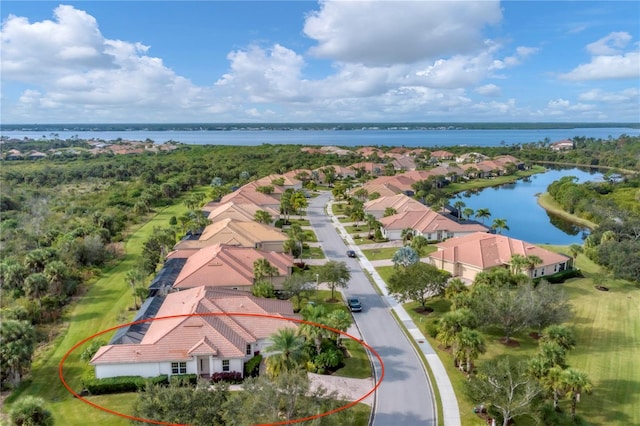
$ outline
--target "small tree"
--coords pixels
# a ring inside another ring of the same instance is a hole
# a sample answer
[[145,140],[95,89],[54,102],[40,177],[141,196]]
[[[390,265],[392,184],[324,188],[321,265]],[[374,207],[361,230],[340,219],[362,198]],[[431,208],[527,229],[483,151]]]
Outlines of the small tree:
[[490,411],[495,410],[502,418],[502,426],[508,426],[512,418],[523,416],[533,416],[534,410],[534,403],[541,392],[540,388],[535,380],[526,374],[526,363],[515,363],[508,357],[488,361],[481,366],[479,373],[467,382],[466,393],[475,402],[489,405]]
[[43,399],[27,395],[22,397],[16,401],[10,411],[9,416],[11,420],[11,424],[17,426],[51,426],[55,423],[53,417],[50,411],[45,408],[45,403]]
[[423,310],[426,310],[427,298],[442,294],[446,285],[449,274],[440,270],[433,265],[421,262],[416,262],[404,268],[397,268],[394,273],[390,278],[388,288],[389,293],[397,297],[399,301],[404,302],[412,300],[420,303]]
[[399,267],[406,268],[411,265],[416,263],[420,260],[418,255],[416,251],[412,248],[408,246],[403,246],[398,249],[395,253],[392,259],[395,268]]
[[327,283],[331,290],[331,301],[335,300],[335,288],[348,288],[348,283],[351,277],[351,274],[345,262],[331,261],[327,261],[324,265],[320,266],[318,272],[320,280]]

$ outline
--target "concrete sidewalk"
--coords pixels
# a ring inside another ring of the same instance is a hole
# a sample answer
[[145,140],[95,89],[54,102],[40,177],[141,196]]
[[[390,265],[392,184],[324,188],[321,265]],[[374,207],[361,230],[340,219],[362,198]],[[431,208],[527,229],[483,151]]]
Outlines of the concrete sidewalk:
[[331,201],[327,205],[327,211],[331,218],[334,225],[351,249],[355,251],[362,266],[371,276],[382,293],[385,301],[390,308],[394,312],[424,355],[435,378],[435,385],[439,391],[443,410],[444,426],[459,426],[461,422],[458,404],[453,388],[445,368],[435,351],[401,304],[397,302],[394,297],[389,295],[386,284],[379,275],[370,261],[365,256],[359,246],[355,244],[353,240],[336,217],[332,214]]

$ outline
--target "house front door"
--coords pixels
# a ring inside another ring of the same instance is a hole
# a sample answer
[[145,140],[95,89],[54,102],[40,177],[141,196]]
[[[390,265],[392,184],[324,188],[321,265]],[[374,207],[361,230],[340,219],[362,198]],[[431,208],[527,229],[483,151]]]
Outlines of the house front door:
[[209,357],[198,357],[198,374],[200,375],[204,375],[209,376],[210,374],[210,362]]

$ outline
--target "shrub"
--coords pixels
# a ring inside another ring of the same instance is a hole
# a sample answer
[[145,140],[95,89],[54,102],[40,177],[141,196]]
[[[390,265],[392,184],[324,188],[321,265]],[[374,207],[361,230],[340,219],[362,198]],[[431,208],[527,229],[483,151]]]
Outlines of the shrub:
[[82,381],[84,386],[92,395],[111,394],[115,393],[136,392],[143,389],[147,383],[164,385],[168,384],[168,375],[161,375],[153,378],[146,378],[139,376],[126,376],[98,379],[95,378]]
[[198,381],[198,375],[196,374],[174,374],[169,377],[169,382],[172,383],[177,382],[183,384],[185,384],[196,385]]
[[93,357],[100,347],[106,344],[107,343],[102,340],[95,340],[91,342],[91,344],[80,354],[80,359],[85,362],[89,362]]
[[242,373],[234,371],[228,372],[217,372],[212,374],[211,379],[213,383],[223,381],[228,383],[237,384],[241,383],[243,379]]
[[244,377],[254,377],[258,376],[260,364],[264,356],[257,354],[247,361],[244,366]]
[[25,396],[17,401],[12,408],[9,414],[12,425],[21,426],[29,426],[33,425],[44,426],[49,426],[54,424],[54,420],[51,412],[44,408],[45,403],[43,399],[30,396]]

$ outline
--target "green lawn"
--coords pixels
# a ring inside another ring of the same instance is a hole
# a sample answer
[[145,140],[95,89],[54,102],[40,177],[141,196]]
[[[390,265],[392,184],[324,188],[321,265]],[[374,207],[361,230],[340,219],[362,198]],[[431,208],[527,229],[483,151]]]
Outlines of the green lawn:
[[[636,368],[640,355],[640,316],[637,311],[640,304],[640,288],[622,280],[608,280],[606,285],[611,291],[603,292],[595,289],[590,275],[600,272],[600,268],[581,254],[577,260],[578,266],[587,277],[571,279],[562,285],[574,306],[574,316],[567,324],[573,328],[577,339],[577,346],[568,354],[568,364],[587,373],[594,386],[593,395],[584,395],[576,411],[590,425],[623,425],[640,424],[640,369]],[[457,396],[463,426],[479,425],[479,417],[472,413],[473,403],[464,396],[463,389],[466,378],[453,365],[452,355],[440,347],[438,342],[429,336],[430,325],[443,313],[449,309],[449,302],[439,299],[428,303],[436,311],[426,316],[415,312],[416,303],[405,304],[405,308],[436,350],[449,374]],[[483,331],[488,351],[477,360],[478,364],[497,355],[507,354],[520,358],[530,357],[537,350],[537,343],[524,331],[512,337],[520,343],[520,347],[508,348],[498,342],[502,335],[498,330]],[[392,274],[393,267],[376,268],[385,281]],[[558,251],[566,251],[566,247],[545,246]],[[565,400],[561,406],[568,411],[568,404]],[[524,420],[518,424],[529,424]]]
[[[87,424],[87,419],[93,419],[103,415],[98,410],[73,398],[63,386],[58,377],[58,366],[64,354],[78,342],[98,332],[131,320],[136,312],[127,310],[134,302],[128,285],[125,280],[125,274],[135,266],[141,251],[142,243],[151,235],[154,227],[167,227],[171,216],[178,216],[186,211],[186,207],[179,203],[161,211],[133,233],[126,242],[126,255],[116,266],[104,272],[103,276],[90,284],[87,292],[75,305],[71,306],[60,327],[64,329],[57,340],[38,352],[32,367],[32,382],[10,397],[5,405],[24,395],[31,395],[43,398],[53,413],[56,424],[75,425]],[[92,368],[78,359],[83,347],[80,347],[67,358],[64,369],[64,377],[71,388],[77,391],[81,391],[81,377],[92,373]],[[128,424],[115,416],[106,415],[103,424]],[[108,340],[111,335],[102,335],[101,339]],[[118,398],[113,398],[118,405],[122,405]]]
[[348,338],[344,338],[343,343],[349,352],[351,356],[344,359],[344,367],[341,368],[334,373],[335,376],[349,377],[354,378],[366,378],[371,377],[371,365],[365,348],[357,342]]
[[397,251],[399,247],[385,247],[387,248],[363,249],[362,251],[366,258],[371,261],[380,260],[391,259]]
[[309,247],[304,249],[303,248],[303,253],[302,255],[303,259],[323,259],[326,257],[324,253],[320,247]]

